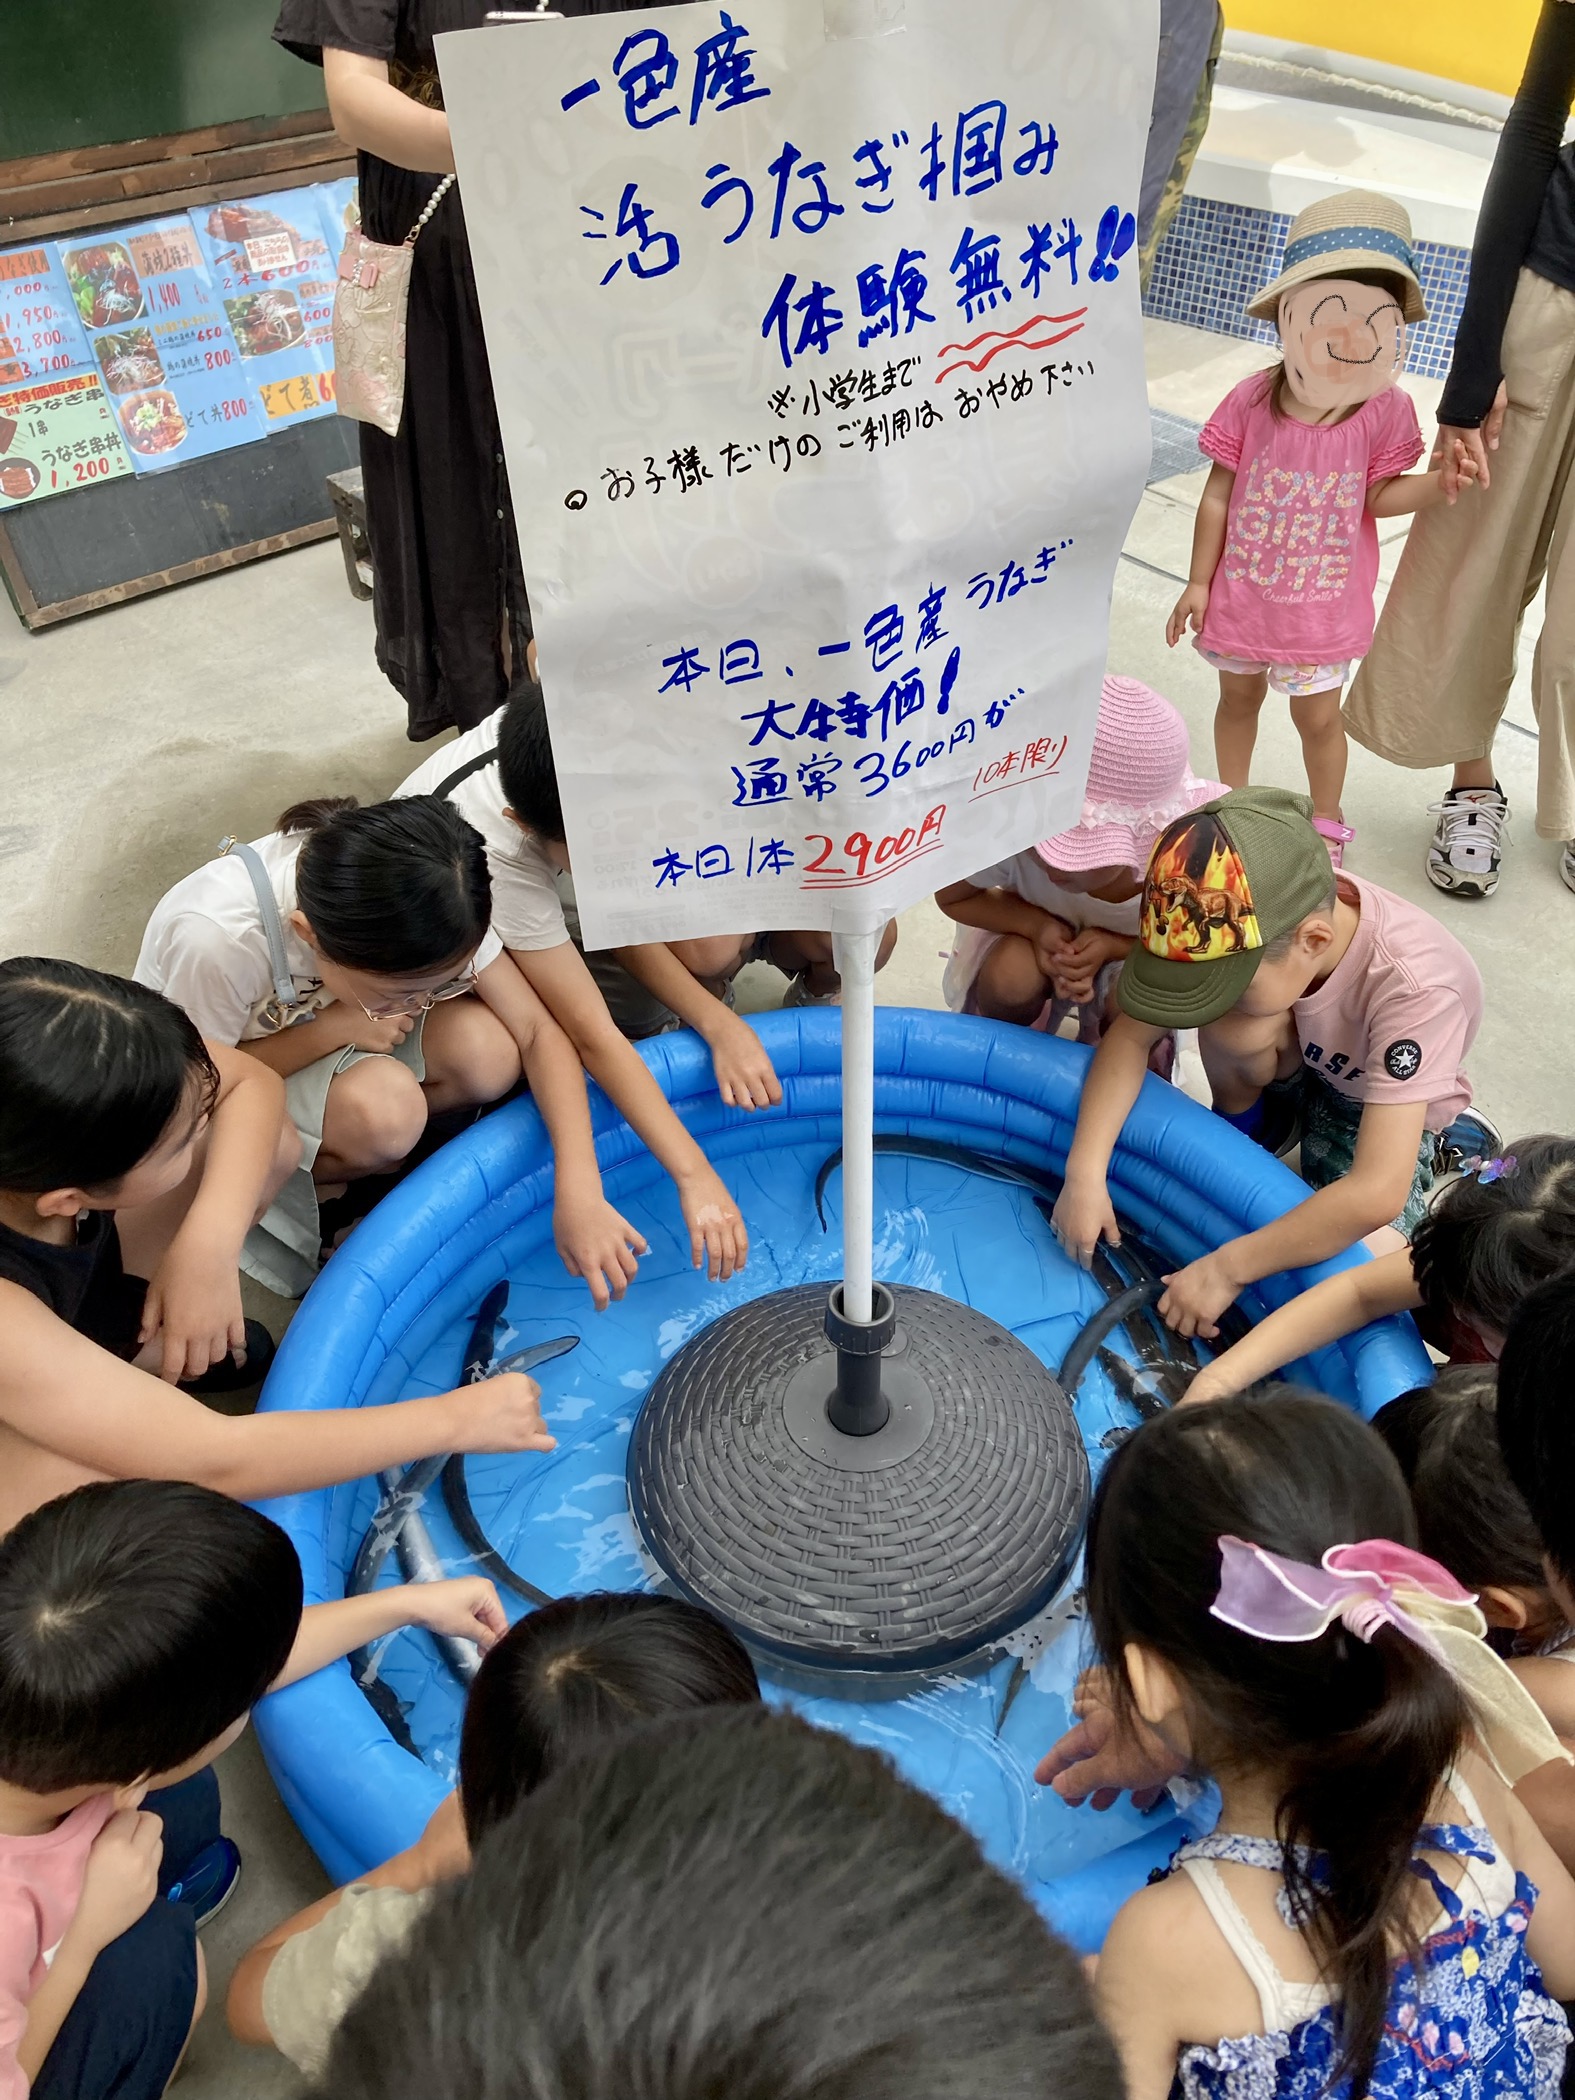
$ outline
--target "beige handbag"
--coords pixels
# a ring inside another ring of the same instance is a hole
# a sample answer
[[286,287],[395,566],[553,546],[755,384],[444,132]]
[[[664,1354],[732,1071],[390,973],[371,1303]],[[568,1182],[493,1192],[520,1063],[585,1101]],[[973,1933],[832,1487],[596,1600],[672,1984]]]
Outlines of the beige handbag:
[[415,241],[457,178],[451,172],[442,179],[403,244],[395,247],[372,242],[358,228],[348,232],[338,267],[333,317],[337,410],[341,415],[372,424],[392,437],[397,434],[402,416],[406,377],[406,315]]

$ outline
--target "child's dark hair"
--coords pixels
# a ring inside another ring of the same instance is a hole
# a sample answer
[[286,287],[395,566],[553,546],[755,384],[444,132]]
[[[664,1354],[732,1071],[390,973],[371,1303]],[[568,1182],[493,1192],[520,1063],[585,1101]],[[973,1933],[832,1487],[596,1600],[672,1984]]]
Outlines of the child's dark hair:
[[280,1674],[296,1638],[302,1609],[302,1579],[294,1547],[278,1525],[240,1502],[200,1486],[172,1481],[120,1480],[88,1484],[31,1512],[0,1540],[0,1779],[32,1793],[47,1793],[83,1786],[120,1787],[186,1764],[242,1717]]
[[1417,1228],[1411,1243],[1412,1268],[1422,1301],[1432,1312],[1477,1318],[1504,1334],[1529,1290],[1575,1265],[1575,1139],[1540,1133],[1504,1145],[1505,1170],[1488,1182],[1472,1171],[1451,1182]]
[[1541,1538],[1529,1508],[1508,1474],[1500,1448],[1497,1423],[1497,1369],[1491,1365],[1468,1365],[1443,1370],[1431,1385],[1419,1387],[1386,1404],[1372,1422],[1394,1455],[1411,1493],[1422,1551],[1448,1569],[1464,1587],[1480,1592],[1493,1585],[1545,1589]]
[[[1391,273],[1374,269],[1343,270],[1339,273],[1343,279],[1365,285],[1388,293],[1404,315],[1408,288],[1405,280]],[[1261,398],[1267,399],[1275,420],[1285,420],[1288,414],[1286,403],[1290,379],[1283,359],[1265,374],[1265,392]],[[1341,410],[1332,420],[1337,424],[1354,415],[1362,404]]]
[[486,935],[491,913],[491,883],[483,838],[445,798],[421,794],[362,808],[352,800],[333,798],[301,803],[280,815],[278,830],[307,832],[296,866],[296,898],[326,958],[340,966],[393,977],[427,971],[471,956]]
[[467,1700],[459,1756],[460,1794],[470,1841],[503,1818],[570,1756],[635,1723],[669,1712],[712,1705],[758,1702],[761,1693],[750,1656],[733,1633],[709,1611],[675,1598],[637,1593],[595,1593],[556,1600],[519,1621],[486,1657]]
[[195,1117],[209,1108],[220,1082],[203,1040],[187,1014],[157,992],[131,981],[54,958],[16,957],[0,963],[0,1188],[33,1194],[71,1187],[94,1190],[116,1184],[156,1147],[184,1106]]
[[[1379,1538],[1414,1546],[1415,1524],[1404,1482],[1383,1441],[1351,1412],[1318,1395],[1282,1391],[1173,1411],[1148,1423],[1112,1455],[1095,1496],[1087,1540],[1088,1598],[1093,1633],[1111,1672],[1118,1712],[1133,1709],[1124,1651],[1134,1643],[1167,1663],[1184,1686],[1194,1754],[1202,1770],[1264,1770],[1280,1779],[1276,1819],[1288,1899],[1338,2005],[1341,2065],[1335,2076],[1363,2092],[1381,2038],[1396,1945],[1414,1950],[1411,1861],[1414,1841],[1468,1728],[1467,1708],[1453,1677],[1421,1647],[1386,1625],[1365,1643],[1337,1621],[1317,1639],[1287,1643],[1253,1638],[1211,1615],[1221,1580],[1220,1538],[1231,1535],[1314,1567],[1331,1546]],[[1321,1856],[1325,1870],[1314,1880],[1296,1846]]]
[[383,1958],[337,2031],[316,2093],[338,2100],[566,2100],[1050,2100],[1121,2100],[1121,2072],[1077,1962],[1013,1881],[985,1860],[975,1839],[877,1752],[760,1705],[670,1716],[618,1735],[568,1762],[478,1847],[471,1872],[434,1890],[405,1947]]
[[1575,1501],[1569,1486],[1575,1475],[1575,1407],[1570,1402],[1575,1386],[1575,1274],[1565,1271],[1528,1293],[1509,1325],[1499,1368],[1498,1428],[1502,1451],[1512,1479],[1527,1501],[1547,1554],[1567,1588],[1575,1588]]
[[499,779],[505,801],[521,823],[549,843],[563,843],[566,835],[544,697],[539,683],[525,681],[516,690],[502,711],[498,744]]

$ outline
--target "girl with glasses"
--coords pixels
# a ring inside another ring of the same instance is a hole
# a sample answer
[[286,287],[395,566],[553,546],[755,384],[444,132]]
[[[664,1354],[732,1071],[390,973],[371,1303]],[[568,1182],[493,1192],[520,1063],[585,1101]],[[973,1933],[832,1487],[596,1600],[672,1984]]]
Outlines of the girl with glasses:
[[301,1296],[320,1264],[322,1199],[339,1195],[350,1181],[396,1169],[419,1144],[431,1115],[497,1103],[524,1074],[553,1140],[556,1168],[555,1234],[566,1267],[586,1280],[599,1309],[623,1293],[646,1243],[601,1195],[582,1069],[571,1045],[504,953],[490,925],[491,887],[484,844],[475,829],[440,797],[418,796],[364,808],[348,800],[307,801],[284,812],[272,833],[245,846],[235,842],[167,892],[150,917],[134,976],[183,1007],[206,1037],[239,1046],[284,1078],[288,1113],[301,1140],[302,1164],[246,1239],[241,1266],[281,1296]]

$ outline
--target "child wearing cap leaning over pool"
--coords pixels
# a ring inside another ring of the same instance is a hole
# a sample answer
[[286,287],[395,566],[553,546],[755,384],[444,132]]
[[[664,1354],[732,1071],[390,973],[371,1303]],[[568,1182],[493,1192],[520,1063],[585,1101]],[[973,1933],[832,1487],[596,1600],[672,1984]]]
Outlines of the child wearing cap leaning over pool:
[[[1277,324],[1284,352],[1279,366],[1240,382],[1217,408],[1198,438],[1213,466],[1196,517],[1190,580],[1166,624],[1171,648],[1192,627],[1197,649],[1220,675],[1215,734],[1216,770],[1233,788],[1247,785],[1260,711],[1269,688],[1286,695],[1302,746],[1317,827],[1337,867],[1353,834],[1340,807],[1347,759],[1340,695],[1354,665],[1372,646],[1379,554],[1376,522],[1446,500],[1441,468],[1412,475],[1424,447],[1414,405],[1396,381],[1405,363],[1405,325],[1426,319],[1405,209],[1377,193],[1354,191],[1310,205],[1291,226],[1282,272],[1251,301],[1247,312]],[[1463,479],[1477,471],[1457,444]]]
[[1390,1223],[1408,1234],[1422,1218],[1446,1137],[1492,1151],[1492,1127],[1467,1115],[1472,1092],[1461,1066],[1482,1018],[1482,981],[1467,951],[1424,911],[1360,878],[1331,868],[1306,799],[1277,788],[1235,791],[1172,824],[1156,843],[1146,876],[1140,936],[1117,985],[1121,1013],[1109,1028],[1090,1066],[1054,1223],[1063,1245],[1086,1265],[1099,1239],[1120,1240],[1106,1179],[1110,1158],[1141,1085],[1151,1047],[1166,1029],[1195,1026],[1216,1112],[1271,1150],[1284,1151],[1300,1136],[1302,1173],[1315,1192],[1283,1216],[1197,1259],[1170,1277],[1159,1310],[1180,1333],[1214,1335],[1220,1313],[1252,1282],[1328,1259]]

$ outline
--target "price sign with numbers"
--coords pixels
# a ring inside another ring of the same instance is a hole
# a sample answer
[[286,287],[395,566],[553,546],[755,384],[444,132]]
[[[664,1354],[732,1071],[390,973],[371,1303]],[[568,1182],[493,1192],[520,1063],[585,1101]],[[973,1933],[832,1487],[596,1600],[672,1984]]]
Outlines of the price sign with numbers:
[[331,246],[317,189],[310,187],[194,208],[190,218],[240,360],[240,377],[253,402],[260,436],[291,423],[334,412],[332,314],[338,247]]
[[444,34],[436,42],[539,646],[583,929],[590,947],[799,925],[853,933],[1073,822],[1080,809],[1107,648],[1111,579],[1149,458],[1135,220],[1159,25],[1153,0],[708,0],[708,4]]
[[97,372],[78,372],[9,391],[0,386],[0,512],[40,499],[130,474],[133,468]]
[[0,252],[0,387],[14,387],[93,369],[93,363],[65,278],[49,245],[39,244]]
[[138,473],[156,471],[265,437],[267,426],[190,218],[181,213],[55,244],[55,253],[123,439]]

